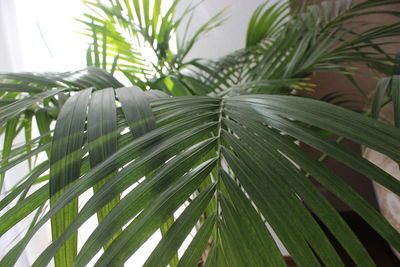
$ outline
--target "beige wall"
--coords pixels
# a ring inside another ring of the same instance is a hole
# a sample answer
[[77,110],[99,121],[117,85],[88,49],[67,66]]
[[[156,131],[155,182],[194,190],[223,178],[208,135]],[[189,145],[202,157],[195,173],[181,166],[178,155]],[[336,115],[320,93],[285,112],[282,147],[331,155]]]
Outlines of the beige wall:
[[[317,89],[312,96],[318,99],[329,93],[339,91],[345,93],[348,98],[354,101],[350,106],[355,109],[361,110],[368,105],[356,88],[342,75],[333,73],[318,73],[311,76],[311,81],[317,85]],[[366,178],[341,164],[329,158],[328,163],[335,172],[340,175],[361,194],[372,203],[376,205],[373,188],[370,181]],[[358,64],[358,71],[359,71],[365,74],[356,74],[354,77],[358,84],[370,95],[372,95],[377,81],[383,75],[370,70],[367,66]],[[400,22],[400,18],[391,16],[386,16],[374,14],[363,17],[364,20],[381,25],[386,25],[391,23]],[[386,52],[396,54],[394,53],[400,52],[400,44],[391,44],[383,47]],[[348,210],[340,201],[334,200],[334,197],[328,194],[338,208],[342,210]],[[361,153],[361,148],[354,144],[347,142],[347,146],[351,147],[355,151]],[[400,11],[400,4],[396,5],[392,5],[389,9]],[[386,41],[391,41],[400,42],[399,36],[394,38],[387,38]],[[317,3],[323,1],[317,0],[309,1],[307,2]],[[387,9],[389,6],[376,8],[379,9]],[[366,27],[358,29],[360,33]],[[314,151],[313,152],[316,156],[319,154]],[[363,1],[354,1],[357,3]]]
[[[348,93],[349,97],[357,102],[353,104],[355,109],[362,109],[366,103],[364,103],[363,98],[357,90],[343,75],[330,73],[318,73],[317,75],[313,75],[312,80],[318,85],[318,89],[315,93],[315,97],[319,98],[328,93],[339,90]],[[357,64],[358,71],[365,74],[356,74],[355,79],[362,89],[363,88],[369,94],[373,93],[377,81],[382,75],[382,74],[372,71],[366,65]],[[380,25],[385,25],[393,23],[400,22],[400,18],[387,15],[375,14],[373,15],[369,15],[362,17],[363,20]],[[390,44],[382,47],[388,53],[394,54],[400,51],[400,44]],[[376,8],[375,10],[379,9],[384,10],[389,8],[400,11],[400,4],[398,5],[394,5]],[[393,38],[385,38],[384,41],[400,42],[400,37],[395,37]],[[356,30],[357,32],[361,32],[367,29],[367,27],[363,27]],[[315,0],[309,2],[323,2],[321,1]],[[357,3],[363,1],[354,1]]]

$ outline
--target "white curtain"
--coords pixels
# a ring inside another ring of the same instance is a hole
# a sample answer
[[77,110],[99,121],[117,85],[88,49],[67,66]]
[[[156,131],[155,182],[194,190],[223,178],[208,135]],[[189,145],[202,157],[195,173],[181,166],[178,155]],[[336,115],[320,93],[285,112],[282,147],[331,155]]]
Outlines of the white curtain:
[[[85,67],[85,56],[86,40],[76,32],[80,26],[73,17],[79,17],[82,12],[82,4],[80,0],[0,0],[0,72],[43,71],[66,71]],[[49,224],[47,224],[35,235],[17,262],[16,267],[27,267],[31,265],[43,249],[51,243],[51,237]],[[9,250],[29,227],[29,218],[22,221],[0,238],[0,259]],[[12,188],[28,171],[27,163],[22,163],[7,172],[0,198],[4,197],[4,193]],[[22,143],[25,139],[21,136],[16,139],[16,143]],[[1,214],[13,206],[12,202]],[[2,136],[0,136],[0,144],[2,144]]]
[[0,3],[0,68],[0,72],[11,71],[19,71],[23,69],[23,65],[22,61],[20,44],[19,40],[15,3],[13,0],[1,0]]
[[[14,0],[1,0],[0,3],[0,72],[19,71],[23,69],[23,64],[21,55],[21,51],[18,32],[15,4]],[[4,254],[9,248],[10,243],[24,228],[24,224],[19,224],[4,235],[0,240],[0,258],[4,256]],[[14,170],[8,173],[3,188],[3,192],[10,189],[13,183],[12,182],[13,178],[21,177],[22,173],[18,173]],[[27,253],[23,253],[18,262],[17,266],[25,267],[30,265],[29,257]]]

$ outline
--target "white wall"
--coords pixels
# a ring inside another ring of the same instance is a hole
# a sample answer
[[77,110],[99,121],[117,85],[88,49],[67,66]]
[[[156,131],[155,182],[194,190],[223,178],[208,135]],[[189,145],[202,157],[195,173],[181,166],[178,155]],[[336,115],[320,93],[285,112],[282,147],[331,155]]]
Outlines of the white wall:
[[[195,15],[192,22],[192,29],[197,29],[215,15],[219,11],[228,6],[228,10],[224,13],[227,18],[222,27],[217,28],[210,32],[198,42],[188,56],[188,58],[198,57],[215,59],[225,55],[236,50],[244,47],[247,28],[250,18],[256,7],[265,2],[265,0],[205,0],[202,4],[195,9]],[[187,0],[182,0],[177,11],[181,15],[186,6],[196,3],[199,1]],[[184,28],[183,26],[177,36],[183,36]],[[276,0],[270,0],[271,3],[278,1]]]
[[21,50],[20,55],[22,55],[23,62],[23,71],[66,71],[84,68],[86,64],[85,59],[85,54],[87,46],[87,39],[77,32],[82,29],[82,25],[74,19],[79,18],[85,9],[83,3],[79,0],[14,0],[16,8],[17,26],[20,32],[18,37]]

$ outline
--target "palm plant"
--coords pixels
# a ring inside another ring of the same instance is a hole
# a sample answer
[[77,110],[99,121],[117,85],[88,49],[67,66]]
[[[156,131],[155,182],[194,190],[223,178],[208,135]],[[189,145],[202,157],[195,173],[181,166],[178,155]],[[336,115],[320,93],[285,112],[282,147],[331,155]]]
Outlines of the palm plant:
[[[146,261],[145,266],[196,266],[202,257],[206,266],[284,266],[285,262],[271,234],[272,228],[298,266],[340,266],[344,265],[321,226],[325,225],[356,264],[362,266],[374,266],[374,262],[353,232],[310,179],[311,176],[354,210],[394,248],[400,250],[400,235],[376,210],[320,160],[316,159],[298,145],[300,141],[337,160],[399,194],[400,184],[395,178],[330,138],[326,133],[334,134],[374,149],[400,162],[400,130],[387,124],[331,104],[293,95],[299,90],[311,88],[306,78],[312,73],[326,71],[339,71],[352,80],[352,62],[362,62],[387,75],[393,66],[393,56],[383,52],[381,38],[400,35],[399,24],[375,26],[361,33],[353,29],[361,23],[353,20],[366,14],[379,12],[396,16],[400,14],[392,10],[376,11],[368,8],[397,3],[389,0],[367,1],[357,4],[345,0],[336,1],[336,5],[304,6],[291,13],[287,2],[258,7],[250,21],[245,48],[216,61],[186,60],[186,56],[201,34],[220,24],[220,12],[191,37],[178,42],[177,49],[172,49],[173,35],[179,25],[195,8],[190,8],[178,19],[173,17],[178,1],[173,1],[165,13],[161,12],[163,1],[133,1],[88,2],[94,12],[82,20],[88,28],[93,42],[88,50],[88,69],[65,73],[2,73],[0,125],[4,140],[1,164],[1,182],[6,171],[25,161],[30,161],[30,171],[0,202],[0,210],[14,203],[0,218],[0,236],[5,233],[28,215],[33,214],[30,227],[0,262],[0,266],[13,266],[33,236],[47,221],[51,220],[53,241],[39,256],[33,266],[45,266],[54,258],[55,266],[85,266],[102,250],[95,266],[121,266],[156,231],[161,230],[162,238]],[[77,230],[95,213],[99,224],[78,252]],[[386,85],[398,110],[398,76],[394,75]],[[135,85],[126,87],[110,74],[122,72]],[[93,187],[94,194],[82,207],[78,209],[78,198]],[[148,60],[139,48],[146,44],[155,53],[155,60]],[[177,252],[194,228],[195,233],[184,253],[180,256]],[[22,130],[25,136],[24,144],[12,144]],[[381,97],[375,102],[374,115],[385,101]],[[39,135],[32,138],[33,123],[37,124]],[[36,161],[37,156],[43,154],[46,160]],[[380,97],[387,89],[378,89]],[[183,213],[175,212],[184,206]]]

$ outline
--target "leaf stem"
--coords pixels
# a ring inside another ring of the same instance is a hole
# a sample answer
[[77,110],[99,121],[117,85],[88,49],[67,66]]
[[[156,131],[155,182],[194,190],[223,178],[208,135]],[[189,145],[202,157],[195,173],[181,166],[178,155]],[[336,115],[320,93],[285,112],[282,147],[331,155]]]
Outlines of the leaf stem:
[[216,216],[217,214],[216,221],[216,238],[215,242],[217,246],[218,242],[219,234],[219,226],[218,228],[219,221],[220,211],[221,213],[220,206],[220,202],[219,198],[220,198],[219,194],[220,190],[220,182],[221,162],[221,139],[222,125],[223,111],[224,101],[222,97],[220,105],[218,122],[217,135],[217,155],[218,161],[216,167]]

